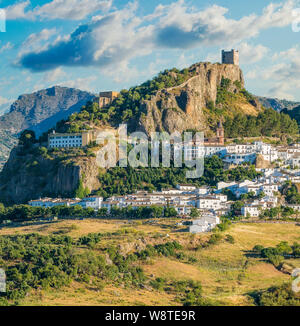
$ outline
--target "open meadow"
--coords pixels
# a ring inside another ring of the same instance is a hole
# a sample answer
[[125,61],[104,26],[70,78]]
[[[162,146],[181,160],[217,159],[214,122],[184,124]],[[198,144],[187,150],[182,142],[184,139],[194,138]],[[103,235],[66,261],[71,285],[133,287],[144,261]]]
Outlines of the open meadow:
[[[300,226],[293,224],[261,224],[239,223],[231,225],[228,229],[222,232],[219,241],[206,245],[213,233],[198,234],[196,235],[188,233],[185,226],[178,226],[179,219],[133,220],[135,221],[115,220],[85,219],[83,220],[65,220],[35,225],[4,227],[0,229],[0,238],[7,236],[11,237],[35,233],[44,236],[50,236],[71,237],[72,242],[77,241],[72,250],[79,254],[88,251],[96,255],[104,256],[107,264],[112,264],[108,248],[113,248],[123,257],[143,251],[150,245],[154,247],[160,244],[176,241],[182,246],[173,254],[156,254],[146,258],[133,261],[133,265],[143,270],[145,278],[136,284],[120,281],[118,277],[110,281],[94,276],[88,279],[72,279],[68,284],[57,287],[48,286],[44,287],[37,286],[29,290],[25,297],[17,300],[17,304],[26,305],[182,305],[183,290],[178,290],[180,281],[201,283],[202,289],[202,299],[214,304],[227,305],[254,305],[254,300],[250,293],[281,285],[292,280],[290,275],[281,271],[265,259],[253,255],[252,250],[254,246],[259,245],[266,247],[272,247],[283,241],[291,245],[295,242],[300,242]],[[81,241],[91,234],[101,234],[100,238],[94,243]],[[300,259],[293,259],[288,263],[295,267],[300,267]],[[10,264],[16,264],[19,259],[11,259]]]

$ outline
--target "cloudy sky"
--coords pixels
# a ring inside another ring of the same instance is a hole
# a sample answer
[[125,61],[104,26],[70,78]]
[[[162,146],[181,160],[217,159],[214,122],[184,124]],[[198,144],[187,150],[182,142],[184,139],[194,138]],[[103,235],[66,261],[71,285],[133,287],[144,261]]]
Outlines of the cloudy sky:
[[[240,49],[241,65],[245,76],[247,90],[259,95],[290,99],[300,101],[300,19],[300,0],[275,1],[254,0],[250,1],[230,0],[134,0],[130,1],[120,0],[0,0],[0,19],[4,9],[6,17],[6,32],[0,32],[0,110],[21,94],[28,93],[55,85],[74,87],[95,92],[107,90],[118,90],[136,85],[151,78],[162,70],[173,67],[182,68],[201,61],[219,62],[221,49]],[[0,20],[0,30],[3,25]]]

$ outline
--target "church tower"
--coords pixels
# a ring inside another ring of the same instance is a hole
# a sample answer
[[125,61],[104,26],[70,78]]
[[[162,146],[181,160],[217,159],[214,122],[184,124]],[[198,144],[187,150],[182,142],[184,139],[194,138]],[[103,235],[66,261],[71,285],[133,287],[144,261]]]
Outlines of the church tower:
[[218,143],[221,145],[224,145],[224,128],[221,120],[220,119],[218,126],[216,134],[217,134]]

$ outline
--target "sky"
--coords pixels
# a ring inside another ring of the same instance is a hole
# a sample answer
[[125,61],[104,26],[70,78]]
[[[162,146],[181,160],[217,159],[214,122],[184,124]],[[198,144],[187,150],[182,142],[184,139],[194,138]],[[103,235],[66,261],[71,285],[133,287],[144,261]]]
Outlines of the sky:
[[300,1],[296,0],[273,1],[255,0],[250,1],[230,0],[134,0],[130,1],[118,0],[0,0],[0,101],[0,113],[21,95],[57,85],[77,88],[95,93],[110,90],[119,90],[140,84],[156,75],[161,71],[175,67],[181,69],[200,61],[220,62],[221,50],[239,49],[240,53],[240,65],[244,73],[247,90],[257,95],[300,101]]

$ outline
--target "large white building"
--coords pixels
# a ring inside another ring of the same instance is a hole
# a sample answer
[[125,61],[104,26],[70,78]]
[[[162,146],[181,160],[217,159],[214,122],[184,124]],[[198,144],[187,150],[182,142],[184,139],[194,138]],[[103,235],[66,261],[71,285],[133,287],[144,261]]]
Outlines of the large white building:
[[61,148],[78,147],[82,147],[83,142],[82,138],[82,134],[53,134],[49,136],[48,145],[49,148]]
[[54,131],[48,135],[48,148],[75,148],[87,146],[89,143],[95,139],[95,135],[93,131],[85,131],[81,133],[57,133]]

